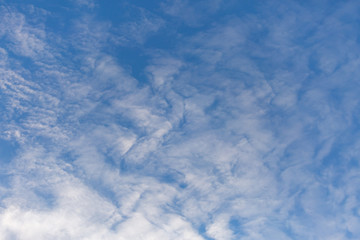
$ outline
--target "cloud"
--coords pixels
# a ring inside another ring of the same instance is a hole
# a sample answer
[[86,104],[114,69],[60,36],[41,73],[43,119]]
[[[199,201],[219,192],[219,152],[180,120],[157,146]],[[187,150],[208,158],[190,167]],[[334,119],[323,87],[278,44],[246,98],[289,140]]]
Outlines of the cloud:
[[[227,13],[223,1],[214,1],[211,9],[205,10],[205,3],[165,1],[158,10],[132,6],[139,15],[118,17],[101,15],[102,2],[77,1],[93,9],[88,11],[77,9],[81,14],[69,16],[72,27],[60,34],[47,22],[40,23],[38,15],[20,11],[15,5],[0,10],[2,20],[0,58],[1,139],[10,146],[14,141],[14,154],[1,170],[0,176],[6,180],[1,186],[0,235],[10,239],[267,239],[352,239],[359,236],[358,225],[358,141],[358,85],[356,81],[358,74],[357,37],[354,24],[356,4],[351,1],[321,10],[323,5],[291,2],[284,4],[270,2],[257,8],[257,12],[243,15]],[[161,31],[176,22],[177,35],[172,37],[176,43],[172,49],[155,49],[147,44],[153,34],[165,34]],[[127,62],[125,50],[130,48],[143,53],[143,65],[137,69],[145,79],[138,79],[123,62]],[[55,10],[40,4],[36,9],[44,8],[42,18],[46,18],[46,12]],[[184,23],[191,27],[177,27]]]
[[[6,36],[7,40],[7,46],[12,52],[21,56],[29,57],[35,59],[40,58],[44,59],[45,58],[50,59],[53,57],[48,48],[48,46],[46,43],[46,34],[43,28],[43,25],[39,23],[35,26],[30,25],[26,23],[25,15],[13,10],[9,8],[2,7],[0,13],[2,21],[1,28],[3,29],[0,35]],[[43,12],[42,14],[47,14]]]
[[85,6],[91,9],[93,9],[96,5],[96,1],[92,0],[76,0],[76,4],[78,4],[80,6]]
[[136,16],[137,16],[134,20],[121,24],[119,28],[119,34],[124,40],[123,44],[130,45],[134,42],[140,44],[144,44],[148,37],[154,34],[160,30],[165,24],[164,20],[152,13],[142,8],[134,10]]
[[181,20],[186,24],[192,27],[197,27],[203,25],[207,18],[218,11],[221,6],[222,0],[216,0],[212,1],[210,5],[207,5],[205,1],[201,1],[196,3],[190,3],[187,1],[172,0],[170,1],[164,1],[161,5],[165,13],[171,16],[177,17]]

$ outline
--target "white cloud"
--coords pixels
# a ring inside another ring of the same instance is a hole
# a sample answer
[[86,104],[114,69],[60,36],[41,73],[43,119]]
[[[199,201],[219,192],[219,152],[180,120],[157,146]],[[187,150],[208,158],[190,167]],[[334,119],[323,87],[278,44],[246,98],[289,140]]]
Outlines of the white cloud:
[[127,22],[120,25],[119,30],[119,34],[123,40],[121,44],[127,45],[131,45],[135,42],[139,44],[144,44],[148,37],[154,34],[160,30],[165,24],[164,20],[152,13],[142,8],[139,8],[133,11],[138,13],[139,17],[136,18],[132,21]]
[[96,1],[94,0],[76,0],[76,3],[81,6],[85,6],[91,9],[95,7],[96,5]]
[[46,42],[46,34],[44,30],[42,25],[36,26],[35,27],[30,25],[26,23],[25,15],[18,12],[8,8],[2,7],[0,12],[1,24],[2,31],[1,35],[5,35],[8,41],[7,46],[13,52],[21,56],[29,57],[35,60],[42,58],[42,59],[46,58],[48,59],[53,57]]
[[208,5],[206,1],[190,2],[186,0],[180,1],[182,0],[168,0],[170,1],[165,1],[161,4],[163,11],[167,14],[178,18],[188,25],[192,27],[197,27],[203,25],[205,21],[209,18],[208,16],[217,12],[221,7],[222,0],[214,0],[210,2],[212,3]]
[[[357,197],[359,177],[357,162],[360,144],[352,140],[357,138],[358,89],[356,81],[358,60],[354,54],[345,54],[351,48],[357,51],[352,25],[341,19],[348,14],[355,15],[347,3],[330,15],[315,16],[313,28],[308,26],[312,16],[301,6],[291,3],[289,13],[282,8],[274,9],[279,15],[222,18],[214,24],[180,36],[179,43],[173,51],[143,51],[150,55],[144,71],[149,81],[141,84],[118,62],[118,56],[106,49],[118,36],[111,23],[86,14],[75,20],[67,39],[60,40],[62,48],[49,41],[45,26],[31,23],[29,17],[10,8],[10,12],[3,7],[0,14],[3,20],[0,32],[5,44],[0,50],[0,92],[4,105],[1,109],[1,138],[15,140],[20,145],[12,162],[1,170],[10,175],[9,187],[1,186],[0,234],[8,239],[201,239],[207,237],[217,239],[346,239],[359,235]],[[125,37],[119,40],[121,47],[129,46],[120,41],[135,41],[138,48],[143,48],[148,36],[166,25],[165,20],[144,11],[140,18],[118,29]],[[206,16],[195,16],[204,5],[175,1],[161,5],[168,14],[182,19],[193,27],[202,25]],[[66,48],[77,50],[59,61],[52,56],[61,56]],[[203,15],[211,15],[220,9],[220,1],[215,1],[215,6]],[[18,56],[31,58],[36,63],[29,68]],[[239,219],[239,229],[232,229],[229,222],[234,218]],[[77,1],[94,9],[93,1]],[[274,6],[269,2],[261,11]],[[345,34],[350,39],[342,45]],[[306,37],[299,29],[309,31]]]

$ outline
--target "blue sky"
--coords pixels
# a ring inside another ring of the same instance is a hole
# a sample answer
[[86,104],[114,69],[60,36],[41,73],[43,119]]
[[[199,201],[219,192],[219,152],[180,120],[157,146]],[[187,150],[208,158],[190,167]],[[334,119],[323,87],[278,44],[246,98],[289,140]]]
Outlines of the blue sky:
[[355,1],[241,1],[227,0],[196,1],[178,0],[151,1],[41,0],[0,0],[0,237],[7,240],[49,239],[162,240],[293,240],[333,240],[360,239],[360,130],[359,126],[360,60],[359,3]]

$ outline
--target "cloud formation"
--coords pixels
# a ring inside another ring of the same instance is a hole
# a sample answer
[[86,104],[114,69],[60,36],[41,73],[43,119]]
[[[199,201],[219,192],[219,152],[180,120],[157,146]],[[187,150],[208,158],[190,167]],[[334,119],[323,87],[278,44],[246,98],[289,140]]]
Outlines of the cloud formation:
[[359,200],[359,127],[358,72],[359,52],[357,27],[359,6],[354,0],[333,4],[292,1],[283,3],[277,1],[257,2],[213,1],[210,10],[205,2],[165,1],[150,6],[137,1],[123,3],[80,0],[53,4],[30,1],[25,9],[18,1],[5,3],[0,9],[0,194],[0,236],[5,239],[218,239],[359,239]]

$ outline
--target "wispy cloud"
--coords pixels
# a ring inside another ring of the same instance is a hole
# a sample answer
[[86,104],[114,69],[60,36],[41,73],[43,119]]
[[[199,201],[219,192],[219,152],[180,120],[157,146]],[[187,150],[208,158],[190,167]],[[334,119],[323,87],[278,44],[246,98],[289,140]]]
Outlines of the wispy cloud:
[[[13,146],[13,152],[1,168],[0,235],[7,239],[300,239],[355,239],[359,237],[358,183],[359,179],[358,109],[358,37],[356,31],[357,3],[349,1],[330,6],[324,3],[271,2],[254,6],[214,1],[210,10],[204,2],[168,1],[160,3],[158,9],[132,4],[114,6],[131,8],[135,15],[116,16],[105,3],[90,1],[77,1],[62,9],[67,16],[56,15],[73,24],[65,31],[58,32],[48,20],[56,10],[49,5],[38,3],[26,10],[10,3],[0,9],[0,131],[0,148]],[[159,39],[162,34],[177,43],[170,45],[153,44],[152,35]],[[236,7],[246,13],[237,15]],[[130,66],[137,61],[142,64]]]
[[122,44],[126,45],[130,45],[135,42],[139,44],[144,44],[148,36],[155,33],[161,29],[165,24],[164,20],[152,13],[142,8],[137,8],[139,9],[133,10],[138,16],[131,21],[127,22],[121,24],[118,30],[120,36],[124,39]]
[[210,5],[207,5],[205,1],[200,1],[195,3],[187,1],[188,0],[183,1],[175,0],[168,1],[164,1],[161,5],[164,12],[169,15],[175,17],[179,19],[186,24],[190,26],[195,27],[203,25],[206,20],[214,13],[221,8],[222,0],[216,0],[212,1]]

